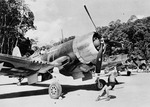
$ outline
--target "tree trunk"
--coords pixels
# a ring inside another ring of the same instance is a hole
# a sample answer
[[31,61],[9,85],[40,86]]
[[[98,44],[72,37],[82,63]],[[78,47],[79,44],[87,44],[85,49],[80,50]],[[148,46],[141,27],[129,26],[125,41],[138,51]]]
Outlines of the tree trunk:
[[1,45],[1,49],[0,53],[3,53],[3,48],[5,39],[3,35],[3,37]]
[[15,40],[16,39],[12,38],[11,45],[10,53],[12,56],[13,47],[14,49]]
[[10,52],[10,47],[9,49],[10,45],[10,37],[8,37],[7,46],[7,54],[11,53]]

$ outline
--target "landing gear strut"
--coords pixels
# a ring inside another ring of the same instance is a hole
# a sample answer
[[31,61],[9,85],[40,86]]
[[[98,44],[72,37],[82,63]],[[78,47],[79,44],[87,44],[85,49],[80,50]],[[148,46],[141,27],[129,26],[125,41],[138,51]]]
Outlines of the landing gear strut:
[[18,79],[19,83],[18,81],[17,86],[21,86],[21,83],[24,78],[20,77]]
[[54,82],[50,84],[49,87],[49,94],[52,99],[57,99],[61,96],[62,92],[62,88],[60,84],[58,82]]

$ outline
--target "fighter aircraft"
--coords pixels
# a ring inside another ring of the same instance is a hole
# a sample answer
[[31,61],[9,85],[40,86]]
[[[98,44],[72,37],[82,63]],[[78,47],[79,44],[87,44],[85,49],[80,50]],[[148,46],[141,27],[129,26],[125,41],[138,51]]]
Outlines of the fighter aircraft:
[[[95,66],[96,68],[96,73],[100,73],[100,69],[106,66],[110,65],[114,65],[119,62],[123,61],[123,59],[127,59],[125,55],[114,55],[114,57],[110,57],[105,60],[102,61],[103,47],[99,34],[95,32],[92,32],[86,35],[75,37],[75,39],[69,41],[64,43],[57,46],[52,47],[50,50],[43,54],[40,53],[40,51],[35,52],[34,54],[27,58],[22,57],[3,54],[0,54],[0,74],[11,77],[17,77],[19,81],[18,86],[21,82],[23,78],[27,78],[29,84],[37,83],[38,81],[38,76],[41,75],[42,77],[42,81],[49,80],[47,79],[52,79],[53,69],[54,67],[58,67],[60,73],[66,76],[72,76],[74,80],[75,79],[81,78],[84,80],[92,79],[92,71],[95,70]],[[54,82],[50,84],[49,89],[49,93],[50,97],[55,99],[59,97],[62,93],[62,89],[60,84],[56,82]],[[104,80],[101,80],[101,88],[105,85]],[[102,62],[102,67],[101,65]]]
[[[38,82],[38,76],[42,77],[41,81],[44,81],[49,79],[53,79],[53,70],[55,66],[59,69],[59,73],[66,76],[72,76],[74,80],[75,79],[82,78],[82,80],[85,80],[92,79],[92,71],[96,70],[96,73],[100,73],[101,69],[102,69],[107,66],[114,65],[123,61],[127,59],[127,55],[122,54],[120,55],[113,55],[112,57],[108,57],[106,61],[106,59],[102,57],[105,52],[107,48],[105,48],[105,43],[102,37],[103,36],[100,36],[98,32],[92,32],[82,36],[77,36],[73,39],[57,46],[52,47],[51,49],[46,52],[41,54],[40,51],[36,51],[34,54],[29,57],[22,57],[18,48],[16,46],[13,53],[13,55],[0,54],[0,74],[3,75],[11,77],[15,77],[19,79],[18,85],[21,85],[21,81],[25,78],[27,78],[28,82],[28,84],[33,84]],[[60,96],[62,92],[62,88],[60,84],[55,81],[49,84],[49,94],[51,98],[56,99]],[[100,83],[101,83],[100,87],[97,88],[102,89],[105,84],[104,80],[100,79]],[[122,46],[123,45],[118,46],[121,48]]]

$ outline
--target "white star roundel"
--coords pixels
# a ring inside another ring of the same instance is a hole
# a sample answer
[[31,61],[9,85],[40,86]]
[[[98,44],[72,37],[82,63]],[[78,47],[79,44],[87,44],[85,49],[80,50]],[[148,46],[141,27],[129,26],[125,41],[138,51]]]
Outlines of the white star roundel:
[[4,66],[3,67],[4,63],[5,62],[0,63],[0,70],[2,70],[4,68],[11,68],[9,67]]

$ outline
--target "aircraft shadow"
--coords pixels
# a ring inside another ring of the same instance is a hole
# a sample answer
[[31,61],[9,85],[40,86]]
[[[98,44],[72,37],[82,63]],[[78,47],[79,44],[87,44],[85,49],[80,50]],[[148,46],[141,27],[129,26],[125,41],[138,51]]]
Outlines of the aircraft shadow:
[[10,83],[6,84],[0,84],[0,86],[12,85],[15,85],[17,83]]
[[[40,95],[47,95],[48,93],[48,89],[49,84],[35,84],[31,86],[46,87],[48,88],[38,90],[31,90],[27,91],[15,92],[3,94],[0,94],[0,99],[16,98],[23,97],[35,96]],[[91,84],[89,85],[81,85],[77,86],[71,85],[62,85],[62,87],[63,95],[68,94],[66,93],[74,91],[79,90],[95,90],[96,92],[96,88],[95,84]]]
[[34,90],[28,91],[16,92],[4,94],[0,94],[0,99],[14,98],[24,97],[33,96],[40,95],[44,95],[48,94],[48,89],[43,89],[39,90]]
[[[94,91],[98,91],[96,84],[92,83],[94,84],[82,85],[62,85],[62,90],[64,95],[70,92],[80,90]],[[124,84],[124,82],[118,82],[116,85]]]
[[49,84],[31,84],[30,86],[43,87],[49,87]]
[[[35,96],[40,95],[46,95],[48,94],[48,90],[49,84],[34,84],[30,86],[45,87],[46,87],[46,88],[38,90],[32,90],[17,92],[8,93],[4,94],[0,94],[0,99],[16,98],[23,97]],[[62,87],[62,91],[63,95],[67,94],[67,93],[79,90],[95,91],[97,91],[97,88],[95,84],[90,84],[86,85],[61,85]],[[118,86],[120,84],[123,84],[123,82],[119,82]],[[26,83],[23,84],[26,85]]]
[[[17,85],[17,83],[9,83],[7,84],[0,84],[0,86],[4,86],[11,85]],[[22,85],[28,85],[28,83],[26,82],[22,83],[20,84]]]
[[95,84],[90,84],[86,85],[62,85],[62,90],[64,95],[70,92],[80,90],[94,91],[97,91],[97,88]]
[[129,75],[125,74],[121,74],[120,76],[126,76],[128,77],[133,76],[138,74],[133,74]]

